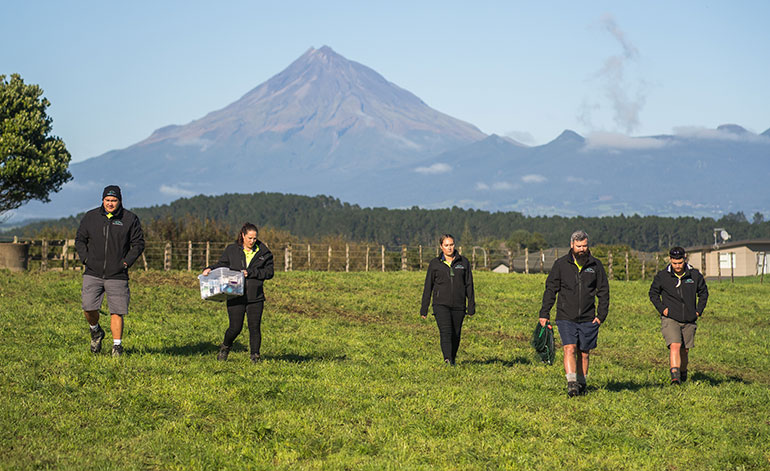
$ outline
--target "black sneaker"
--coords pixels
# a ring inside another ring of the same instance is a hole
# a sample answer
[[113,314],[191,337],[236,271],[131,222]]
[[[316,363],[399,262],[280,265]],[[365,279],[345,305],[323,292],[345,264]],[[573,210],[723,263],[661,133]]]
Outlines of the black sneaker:
[[682,383],[686,382],[687,380],[687,374],[688,374],[687,370],[681,370],[680,373],[680,378]]
[[221,344],[220,347],[219,354],[218,352],[217,359],[219,361],[226,361],[228,357],[230,350],[231,347],[225,346],[227,345]]
[[681,385],[681,373],[679,368],[671,368],[670,370],[671,380],[671,384],[674,385]]
[[587,389],[587,385],[583,383],[578,383],[579,388],[578,395],[580,395],[582,396],[586,394]]
[[575,381],[569,381],[567,384],[567,393],[569,397],[574,397],[580,394],[580,388],[579,384]]
[[99,324],[96,330],[91,330],[91,336],[90,349],[92,353],[100,353],[102,346],[102,342],[105,336],[105,332]]
[[122,356],[123,352],[123,348],[122,344],[116,344],[118,345],[113,345],[112,352],[112,357],[115,358]]
[[260,359],[261,358],[259,354],[252,354],[251,353],[250,358],[252,362],[253,363],[257,363]]

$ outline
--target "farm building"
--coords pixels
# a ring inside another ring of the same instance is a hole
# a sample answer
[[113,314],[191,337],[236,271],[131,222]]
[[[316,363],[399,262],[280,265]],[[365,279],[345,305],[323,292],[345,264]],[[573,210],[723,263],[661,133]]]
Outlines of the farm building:
[[689,263],[709,278],[737,276],[755,276],[764,273],[770,273],[770,239],[755,239],[718,244],[716,248],[712,245],[697,246],[686,248]]

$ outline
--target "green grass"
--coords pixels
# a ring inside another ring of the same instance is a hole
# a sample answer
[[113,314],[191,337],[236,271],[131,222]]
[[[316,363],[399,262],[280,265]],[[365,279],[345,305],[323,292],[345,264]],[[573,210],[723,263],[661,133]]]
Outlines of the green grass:
[[0,270],[0,469],[19,469],[671,469],[770,469],[770,341],[770,282],[710,283],[711,298],[691,352],[690,381],[678,389],[668,386],[667,351],[659,332],[659,320],[647,297],[648,282],[612,282],[610,314],[593,355],[587,396],[567,399],[560,352],[554,367],[536,363],[528,342],[538,314],[544,276],[476,273],[478,315],[466,319],[457,368],[442,365],[436,322],[418,318],[423,273],[280,273],[268,283],[263,328],[262,362],[254,366],[248,360],[246,328],[225,364],[214,359],[226,325],[225,305],[200,300],[194,273],[134,272],[131,313],[126,319],[125,356],[115,361],[105,352],[95,356],[88,351],[88,331],[80,307],[80,274],[56,272],[15,274]]

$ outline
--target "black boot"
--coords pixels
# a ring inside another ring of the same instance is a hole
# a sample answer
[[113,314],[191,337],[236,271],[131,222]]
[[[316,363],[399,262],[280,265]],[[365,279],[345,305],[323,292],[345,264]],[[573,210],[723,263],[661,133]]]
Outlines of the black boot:
[[681,378],[680,369],[678,368],[672,368],[670,369],[671,379],[671,384],[674,385],[681,385]]
[[231,347],[223,344],[220,347],[217,357],[218,362],[219,361],[226,361],[228,357]]

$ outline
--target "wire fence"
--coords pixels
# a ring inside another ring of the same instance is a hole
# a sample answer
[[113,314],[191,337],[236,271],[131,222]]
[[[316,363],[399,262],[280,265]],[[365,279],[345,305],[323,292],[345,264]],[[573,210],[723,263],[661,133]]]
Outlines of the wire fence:
[[[409,245],[397,246],[367,243],[349,243],[339,242],[328,244],[305,244],[275,243],[271,249],[274,254],[276,271],[297,271],[308,270],[317,271],[354,272],[377,271],[384,272],[425,270],[431,259],[439,256],[439,248],[435,246]],[[143,253],[133,266],[132,270],[184,270],[198,272],[215,263],[229,242],[199,241],[147,241]],[[502,273],[548,273],[555,260],[568,252],[568,248],[555,248],[533,251],[525,249],[516,252],[503,247],[472,246],[468,247],[458,247],[458,251],[470,260],[474,270]],[[592,252],[604,265],[610,279],[623,280],[651,279],[657,271],[666,266],[668,259],[661,253],[648,253],[631,250],[619,250],[604,246],[592,247]],[[76,252],[73,239],[63,240],[16,240],[17,245],[26,247],[23,259],[19,261],[22,270],[81,270],[82,266]]]

